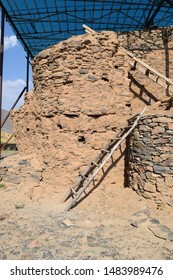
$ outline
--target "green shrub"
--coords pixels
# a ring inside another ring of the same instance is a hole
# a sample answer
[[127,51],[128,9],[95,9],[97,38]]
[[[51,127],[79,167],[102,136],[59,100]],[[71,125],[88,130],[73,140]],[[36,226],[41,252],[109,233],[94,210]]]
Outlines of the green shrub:
[[0,184],[0,189],[5,189],[6,188],[5,184],[1,183]]

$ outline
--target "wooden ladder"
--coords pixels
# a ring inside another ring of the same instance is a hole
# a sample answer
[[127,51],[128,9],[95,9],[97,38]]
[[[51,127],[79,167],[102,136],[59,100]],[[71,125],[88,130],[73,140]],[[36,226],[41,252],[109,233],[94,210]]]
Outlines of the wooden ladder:
[[157,71],[146,63],[136,57],[135,56],[134,54],[126,50],[125,48],[121,47],[122,50],[126,52],[128,56],[132,58],[133,61],[129,64],[132,66],[132,69],[137,69],[147,77],[148,77],[160,85],[165,88],[169,91],[173,93],[173,81]]
[[89,185],[94,179],[100,170],[104,170],[104,166],[108,161],[112,157],[115,151],[133,130],[136,126],[141,117],[144,113],[147,107],[145,107],[139,115],[132,118],[136,118],[136,119],[133,124],[125,127],[118,132],[113,139],[111,139],[104,149],[102,149],[100,154],[96,157],[94,161],[91,162],[84,172],[80,174],[78,179],[66,194],[63,200],[65,202],[68,198],[73,197],[73,199],[69,205],[67,206],[65,210],[68,211],[74,206],[79,198]]

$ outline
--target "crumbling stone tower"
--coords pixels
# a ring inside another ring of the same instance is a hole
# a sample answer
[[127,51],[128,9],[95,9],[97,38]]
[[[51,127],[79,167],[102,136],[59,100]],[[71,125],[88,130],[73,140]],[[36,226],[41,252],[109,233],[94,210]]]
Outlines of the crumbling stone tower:
[[[125,124],[125,118],[117,117],[117,111],[123,111],[123,117],[130,114],[131,110],[130,106],[125,106],[130,104],[132,96],[129,90],[129,84],[128,73],[129,69],[128,58],[126,54],[119,46],[117,39],[117,35],[113,32],[104,32],[100,33],[80,35],[64,41],[41,52],[33,59],[33,74],[34,90],[27,94],[24,105],[13,113],[13,127],[19,152],[23,154],[36,154],[41,157],[44,165],[49,172],[47,176],[52,179],[61,176],[65,176],[68,181],[73,171],[73,179],[78,174],[80,169],[88,163],[115,133],[115,131]],[[46,174],[44,178],[46,181]]]

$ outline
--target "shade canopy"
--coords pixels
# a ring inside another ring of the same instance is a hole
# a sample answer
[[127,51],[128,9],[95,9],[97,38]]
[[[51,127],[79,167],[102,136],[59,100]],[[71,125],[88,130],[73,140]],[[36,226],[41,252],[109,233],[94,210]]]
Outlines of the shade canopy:
[[24,47],[29,53],[31,57],[34,57],[37,53],[46,48],[72,36],[84,33],[82,26],[82,24],[85,24],[96,31],[107,30],[118,32],[127,32],[135,30],[142,30],[168,26],[173,25],[173,2],[170,0],[132,0],[134,1],[126,0],[117,1],[111,0],[99,0],[95,1],[87,0],[84,1],[72,0],[3,0],[0,3],[1,7],[6,11],[7,18]]

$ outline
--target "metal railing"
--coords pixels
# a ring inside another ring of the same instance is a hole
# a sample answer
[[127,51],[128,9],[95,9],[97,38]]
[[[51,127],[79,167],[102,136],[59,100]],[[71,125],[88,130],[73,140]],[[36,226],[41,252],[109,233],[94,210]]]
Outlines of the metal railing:
[[[0,126],[0,131],[7,120],[10,115],[11,112],[15,107],[23,95],[27,88],[26,86],[25,86],[14,103],[6,116],[2,122]],[[7,141],[1,146],[1,138],[0,141],[0,159],[1,157],[1,152],[4,148],[9,142],[12,138],[13,136],[12,134]]]

